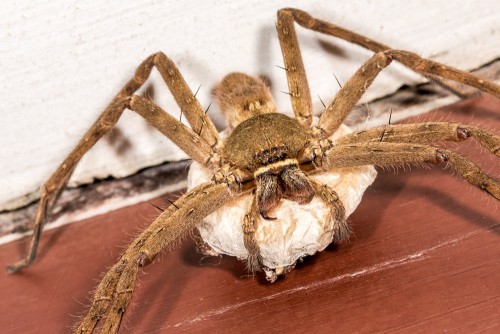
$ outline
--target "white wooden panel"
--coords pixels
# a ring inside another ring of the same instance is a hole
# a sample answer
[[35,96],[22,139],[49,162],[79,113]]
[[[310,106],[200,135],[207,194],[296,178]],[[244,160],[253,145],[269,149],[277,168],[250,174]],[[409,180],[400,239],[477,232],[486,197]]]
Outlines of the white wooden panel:
[[[9,0],[3,2],[0,17],[0,102],[0,172],[0,209],[14,206],[25,200],[27,194],[33,194],[72,148],[113,96],[131,76],[136,66],[151,53],[162,50],[175,61],[193,89],[203,84],[198,96],[204,107],[210,103],[210,90],[223,75],[231,71],[244,71],[254,74],[265,74],[271,78],[278,105],[283,111],[290,111],[289,97],[278,92],[286,89],[285,73],[274,65],[282,64],[275,32],[276,10],[285,5],[284,1],[145,1],[79,1],[55,0],[42,2]],[[500,53],[500,3],[496,1],[444,1],[335,1],[287,1],[286,5],[301,8],[318,17],[355,30],[394,47],[415,51],[425,56],[469,70],[498,57]],[[182,159],[184,155],[132,113],[127,112],[118,125],[118,140],[101,141],[77,169],[72,183],[90,182],[95,177],[124,176],[146,166],[169,160]],[[325,100],[329,100],[338,89],[333,72],[343,83],[370,54],[361,49],[299,28],[300,39],[316,108],[320,109],[319,95]],[[391,65],[391,69],[377,80],[366,99],[388,94],[405,82],[410,82],[417,78]],[[159,104],[178,116],[178,110],[156,75],[152,76]],[[330,50],[342,50],[336,55],[329,54],[320,41],[328,41]],[[216,107],[209,111],[217,120],[217,125],[223,128],[223,121],[218,118]]]

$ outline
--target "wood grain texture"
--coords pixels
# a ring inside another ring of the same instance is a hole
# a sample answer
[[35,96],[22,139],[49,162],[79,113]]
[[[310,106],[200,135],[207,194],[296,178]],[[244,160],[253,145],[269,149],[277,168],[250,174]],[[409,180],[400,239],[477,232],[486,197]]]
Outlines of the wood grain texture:
[[[261,276],[251,277],[246,275],[244,264],[233,258],[204,258],[195,252],[193,241],[188,237],[177,247],[164,253],[160,261],[145,269],[125,319],[121,333],[157,333],[178,332],[201,333],[257,333],[280,332],[289,333],[374,332],[419,333],[438,332],[471,333],[499,333],[500,325],[500,205],[447,171],[438,167],[427,170],[412,168],[412,172],[381,172],[374,185],[370,187],[357,211],[350,218],[355,233],[349,243],[329,248],[315,256],[308,258],[285,278],[269,285]],[[18,275],[0,274],[0,313],[1,333],[66,333],[85,308],[89,291],[95,287],[95,279],[114,262],[124,245],[157,214],[154,207],[146,202],[48,232],[44,237],[40,257],[35,265]],[[456,104],[425,116],[426,120],[454,120],[482,125],[496,132],[500,131],[499,101],[482,97]],[[499,178],[499,163],[473,142],[460,145],[446,143],[446,147],[473,155],[490,174]],[[0,262],[4,264],[18,258],[27,247],[27,239],[0,247]],[[163,196],[153,201],[158,206],[169,205]],[[165,195],[172,200],[176,195]]]

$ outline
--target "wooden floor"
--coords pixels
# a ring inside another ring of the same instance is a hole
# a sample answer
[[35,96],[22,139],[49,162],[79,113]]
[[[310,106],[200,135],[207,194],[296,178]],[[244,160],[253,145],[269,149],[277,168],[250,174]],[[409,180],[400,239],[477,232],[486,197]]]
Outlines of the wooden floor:
[[[394,333],[500,333],[500,203],[456,178],[448,169],[437,167],[430,170],[413,168],[411,173],[387,171],[381,173],[373,186],[369,188],[361,205],[350,218],[355,233],[349,243],[330,247],[322,253],[309,258],[284,278],[271,285],[260,276],[247,276],[243,264],[232,257],[204,258],[195,251],[193,240],[188,238],[178,247],[164,253],[161,261],[145,268],[120,333],[164,333],[177,332],[200,333],[369,333],[373,332]],[[48,232],[44,236],[38,261],[32,267],[17,275],[0,274],[0,321],[2,333],[66,333],[86,308],[89,294],[104,269],[112,265],[123,248],[139,230],[157,215],[155,208],[146,202]],[[500,133],[500,102],[484,97],[462,102],[425,118],[435,120],[454,120],[479,124]],[[498,178],[500,174],[499,161],[471,141],[461,145],[445,144],[449,148],[457,148],[479,158],[485,170]],[[28,239],[0,246],[0,263],[5,264],[18,259],[26,250]],[[165,207],[167,200],[159,198],[152,202]]]

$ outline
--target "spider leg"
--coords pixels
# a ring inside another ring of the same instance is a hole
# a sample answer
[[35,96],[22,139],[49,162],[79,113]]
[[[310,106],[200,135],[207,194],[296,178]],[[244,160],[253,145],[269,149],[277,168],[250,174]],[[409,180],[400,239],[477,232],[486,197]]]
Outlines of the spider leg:
[[151,101],[138,95],[132,95],[128,101],[127,107],[144,117],[148,122],[154,126],[186,153],[195,161],[206,167],[212,155],[213,151],[209,144],[200,136],[192,130],[180,122],[171,115],[155,104]]
[[477,140],[482,146],[486,148],[493,154],[500,158],[500,136],[481,128],[472,125],[444,122],[427,122],[423,123],[390,125],[385,125],[367,130],[355,132],[344,136],[335,141],[335,145],[346,145],[364,142],[384,142],[407,143],[427,143],[437,141],[448,141],[461,142],[471,137]]
[[213,123],[207,115],[183,78],[181,74],[171,59],[161,52],[159,52],[147,58],[151,60],[151,66],[155,66],[158,70],[180,108],[194,131],[212,147],[218,142],[218,132]]
[[[500,98],[500,87],[494,83],[481,79],[476,76],[465,71],[460,70],[429,60],[422,58],[412,52],[393,50],[391,47],[364,36],[330,23],[313,17],[309,14],[301,10],[290,8],[286,8],[278,11],[278,17],[283,16],[292,17],[294,21],[305,28],[342,39],[368,49],[374,52],[380,52],[389,51],[393,53],[392,57],[406,66],[428,78],[461,97],[468,97],[472,94],[461,91],[459,87],[452,86],[440,78],[447,79],[472,86]],[[305,73],[303,66],[299,69],[302,73],[302,77],[305,78]]]
[[36,258],[38,246],[46,216],[51,207],[57,199],[60,193],[67,183],[77,164],[85,153],[106,133],[111,129],[118,120],[126,106],[126,102],[122,96],[126,90],[133,90],[136,86],[135,82],[131,79],[107,107],[104,111],[73,150],[58,167],[56,170],[42,186],[40,192],[40,201],[35,218],[34,230],[28,252],[25,258],[13,264],[7,266],[6,270],[11,273],[16,272],[30,265]]
[[[139,113],[151,124],[182,148],[189,156],[205,165],[209,162],[213,152],[211,145],[217,142],[218,135],[213,124],[205,114],[173,63],[162,53],[156,53],[145,60],[141,63],[132,77],[114,98],[76,146],[41,188],[41,196],[35,220],[34,231],[28,252],[25,258],[13,264],[7,266],[6,270],[12,274],[28,266],[35,260],[40,239],[47,212],[57,199],[60,193],[67,183],[76,165],[87,151],[103,136],[112,129],[122,114],[125,108],[129,108]],[[191,125],[197,132],[188,128],[148,100],[132,94],[141,87],[149,76],[153,66],[157,67],[171,90],[174,97],[183,111]]]
[[399,165],[407,163],[417,163],[421,162],[437,164],[445,162],[452,166],[463,179],[497,199],[500,200],[500,183],[487,175],[476,165],[465,157],[452,151],[431,146],[411,143],[406,143],[367,142],[358,144],[334,145],[328,148],[323,148],[323,156],[314,163],[320,164],[325,168],[334,168],[364,165],[389,166]]
[[260,215],[257,206],[256,199],[254,195],[252,202],[249,212],[245,215],[243,223],[243,229],[244,245],[248,252],[247,265],[249,271],[253,273],[261,269],[261,265],[260,252],[258,244],[255,238],[255,233],[258,227],[258,222]]
[[[340,126],[375,78],[393,59],[402,61],[402,55],[407,54],[411,54],[405,51],[389,50],[384,52],[379,52],[366,61],[360,69],[355,72],[355,73],[339,91],[335,97],[325,109],[319,120],[317,127],[320,137],[327,138]],[[420,64],[415,57],[415,62],[404,60],[409,65],[413,66],[416,71],[420,71],[420,67],[426,69],[421,71],[432,71],[446,77],[457,80],[462,75],[462,71],[451,68],[444,65],[439,65],[439,70],[432,70],[437,63],[432,64],[433,62],[423,59],[416,55],[412,54],[420,59]],[[484,88],[492,88],[487,91],[500,98],[500,87],[472,76],[472,79],[488,84]],[[473,84],[467,78],[467,84]]]
[[[405,51],[388,50],[390,51],[378,52],[368,60],[363,65],[347,82],[339,91],[333,100],[325,109],[319,120],[317,127],[322,138],[327,138],[342,124],[346,117],[357,103],[363,94],[383,68],[389,65],[393,58],[401,61],[401,56]],[[453,73],[454,74],[461,71],[447,67],[446,70],[442,70],[443,74],[449,75],[451,79]],[[496,87],[493,83],[488,83],[494,86],[492,89],[496,89],[497,96],[500,97],[500,87]],[[421,60],[426,64],[431,61]]]
[[294,24],[294,18],[291,12],[284,10],[279,10],[278,15],[277,28],[279,40],[282,52],[288,82],[289,92],[293,110],[298,121],[307,128],[312,124],[312,102],[310,92],[298,41],[296,36]]
[[444,64],[420,57],[418,54],[403,50],[395,50],[391,49],[384,52],[389,55],[389,56],[416,72],[432,78],[440,77],[471,86],[477,88],[494,96],[500,99],[500,86],[490,81],[482,79],[470,73]]
[[163,249],[183,236],[205,217],[226,203],[227,199],[237,194],[231,190],[229,183],[222,183],[208,182],[198,186],[185,194],[166,210],[145,230],[130,244],[118,261],[105,275],[97,287],[90,307],[75,333],[92,333],[100,320],[106,318],[101,329],[101,333],[114,333],[118,331],[123,316],[132,297],[139,268],[147,265],[153,262],[156,255]]
[[378,52],[365,62],[361,68],[357,70],[353,76],[343,85],[334,98],[325,109],[320,117],[317,127],[322,138],[327,138],[332,135],[344,121],[347,116],[358,102],[361,97],[371,84],[375,78],[385,67],[389,65],[393,59],[383,52]]
[[345,215],[345,209],[343,204],[338,195],[332,188],[325,184],[320,183],[312,178],[308,178],[315,190],[317,195],[330,207],[332,213],[333,227],[334,230],[333,235],[333,242],[339,243],[348,239],[351,232],[350,228],[347,222]]

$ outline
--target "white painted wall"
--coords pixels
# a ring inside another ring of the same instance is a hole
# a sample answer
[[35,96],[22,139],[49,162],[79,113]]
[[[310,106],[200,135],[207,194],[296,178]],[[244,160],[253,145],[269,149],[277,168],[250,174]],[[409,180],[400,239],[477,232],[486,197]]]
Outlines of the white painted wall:
[[[500,56],[500,1],[432,1],[428,0],[410,1],[243,1],[162,1],[146,0],[124,1],[88,1],[56,0],[40,2],[7,0],[3,2],[0,17],[0,134],[0,209],[12,207],[32,196],[69,152],[118,90],[131,76],[138,64],[151,53],[162,50],[176,62],[193,90],[203,84],[198,96],[204,107],[210,103],[210,89],[229,71],[244,71],[254,74],[263,73],[270,77],[279,107],[290,112],[288,97],[278,92],[287,89],[284,72],[275,66],[282,64],[275,28],[276,10],[284,6],[294,6],[305,10],[318,17],[352,29],[394,47],[415,51],[424,56],[470,70]],[[126,112],[117,126],[128,142],[101,141],[84,160],[76,171],[73,183],[89,182],[95,177],[128,175],[145,166],[168,160],[176,160],[186,157],[131,112]],[[318,95],[328,101],[338,89],[332,73],[343,83],[370,54],[356,47],[349,49],[347,44],[298,28],[316,110],[321,110]],[[395,71],[396,66],[391,65],[391,70],[376,81],[376,87],[369,92],[368,99],[388,93],[416,77]],[[155,73],[156,100],[171,113],[178,115],[178,110]],[[335,58],[320,46],[319,40],[327,40],[345,52]],[[216,108],[212,108],[209,114],[216,115]],[[216,124],[224,126],[219,118]],[[122,153],[119,146],[127,148]]]

